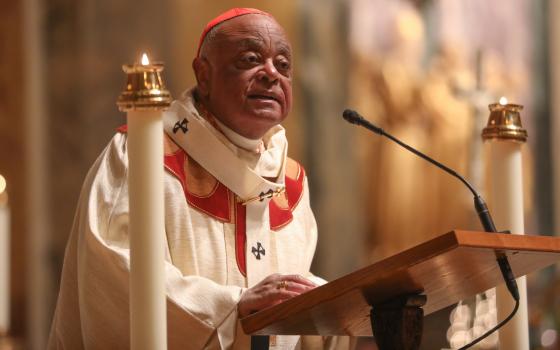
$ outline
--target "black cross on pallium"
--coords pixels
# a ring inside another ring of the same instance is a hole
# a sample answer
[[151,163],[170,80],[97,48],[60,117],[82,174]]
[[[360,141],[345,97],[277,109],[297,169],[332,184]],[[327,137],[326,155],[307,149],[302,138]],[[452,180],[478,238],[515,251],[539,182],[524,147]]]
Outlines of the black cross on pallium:
[[261,255],[265,256],[265,250],[259,241],[258,243],[257,241],[257,248],[253,247],[252,248],[252,252],[255,256],[257,260],[259,260],[261,259]]
[[266,192],[261,192],[259,196],[260,199],[258,200],[261,202],[266,198],[271,198],[274,192],[272,189],[270,189],[265,193]]
[[188,128],[187,126],[188,122],[186,118],[183,119],[183,120],[179,122],[179,121],[175,123],[175,124],[172,131],[173,131],[174,135],[180,128],[185,134],[188,130]]

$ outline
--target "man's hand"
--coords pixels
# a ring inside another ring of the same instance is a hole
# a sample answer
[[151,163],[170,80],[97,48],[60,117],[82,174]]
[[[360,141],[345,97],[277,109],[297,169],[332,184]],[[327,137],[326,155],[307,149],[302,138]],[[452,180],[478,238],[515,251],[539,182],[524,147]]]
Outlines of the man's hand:
[[318,285],[299,275],[290,275],[272,274],[264,279],[256,285],[246,290],[242,295],[238,305],[238,309],[239,317],[242,318],[250,314],[265,308],[279,303],[312,289]]

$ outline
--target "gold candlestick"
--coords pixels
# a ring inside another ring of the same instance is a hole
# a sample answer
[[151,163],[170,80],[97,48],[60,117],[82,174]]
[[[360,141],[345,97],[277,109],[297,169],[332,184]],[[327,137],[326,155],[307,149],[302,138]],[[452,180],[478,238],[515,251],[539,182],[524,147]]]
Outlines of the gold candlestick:
[[130,328],[131,350],[167,350],[166,300],[165,281],[165,259],[164,255],[165,243],[164,196],[163,184],[164,180],[163,121],[163,111],[169,107],[172,98],[164,85],[161,75],[163,63],[150,64],[145,53],[140,64],[124,65],[123,69],[127,76],[127,83],[117,102],[120,110],[127,112],[128,137],[127,146],[129,165],[128,177],[129,191],[129,229],[130,251]]
[[497,139],[502,140],[510,140],[520,142],[526,142],[528,136],[527,132],[523,127],[521,123],[520,111],[523,109],[523,105],[512,104],[508,104],[506,99],[502,97],[500,103],[490,104],[489,106],[490,114],[487,125],[482,132],[482,136],[483,140]]
[[[513,104],[508,104],[506,99],[502,98],[499,103],[489,105],[490,113],[487,126],[482,133],[482,137],[487,144],[487,148],[490,158],[489,165],[490,169],[491,205],[496,225],[501,230],[508,229],[514,234],[524,234],[522,154],[521,148],[528,138],[527,131],[522,127],[520,113],[524,106]],[[511,350],[529,350],[528,314],[527,303],[527,292],[525,276],[517,279],[520,298],[520,305],[516,316],[500,330],[499,335],[500,348]],[[498,319],[503,319],[510,313],[513,306],[513,300],[506,286],[502,285],[496,288],[496,300]]]
[[143,54],[141,62],[130,65],[122,65],[123,70],[127,75],[127,82],[125,87],[118,99],[117,104],[120,111],[139,110],[148,110],[152,109],[159,110],[168,108],[172,100],[171,96],[164,83],[161,74],[164,68],[163,63],[159,62],[150,63],[146,54]]

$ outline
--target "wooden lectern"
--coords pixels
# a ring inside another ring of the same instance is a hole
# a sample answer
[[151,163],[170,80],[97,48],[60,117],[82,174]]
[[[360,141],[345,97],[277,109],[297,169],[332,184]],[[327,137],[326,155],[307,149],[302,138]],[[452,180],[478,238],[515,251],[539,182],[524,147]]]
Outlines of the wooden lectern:
[[374,336],[380,349],[417,349],[421,338],[423,313],[429,314],[494,287],[503,283],[503,278],[496,260],[497,254],[506,254],[515,276],[519,277],[552,264],[560,260],[560,237],[502,234],[496,233],[461,231],[455,230],[354,272],[294,298],[246,317],[241,321],[245,333],[255,335],[325,335]]

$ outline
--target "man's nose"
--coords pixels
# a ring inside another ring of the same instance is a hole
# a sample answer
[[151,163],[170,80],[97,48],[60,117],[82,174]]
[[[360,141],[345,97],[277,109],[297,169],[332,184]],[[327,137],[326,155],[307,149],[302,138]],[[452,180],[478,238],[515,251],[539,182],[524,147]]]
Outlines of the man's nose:
[[266,59],[262,68],[259,72],[259,78],[261,79],[265,79],[269,82],[275,82],[277,81],[279,77],[279,73],[276,68],[272,59]]

